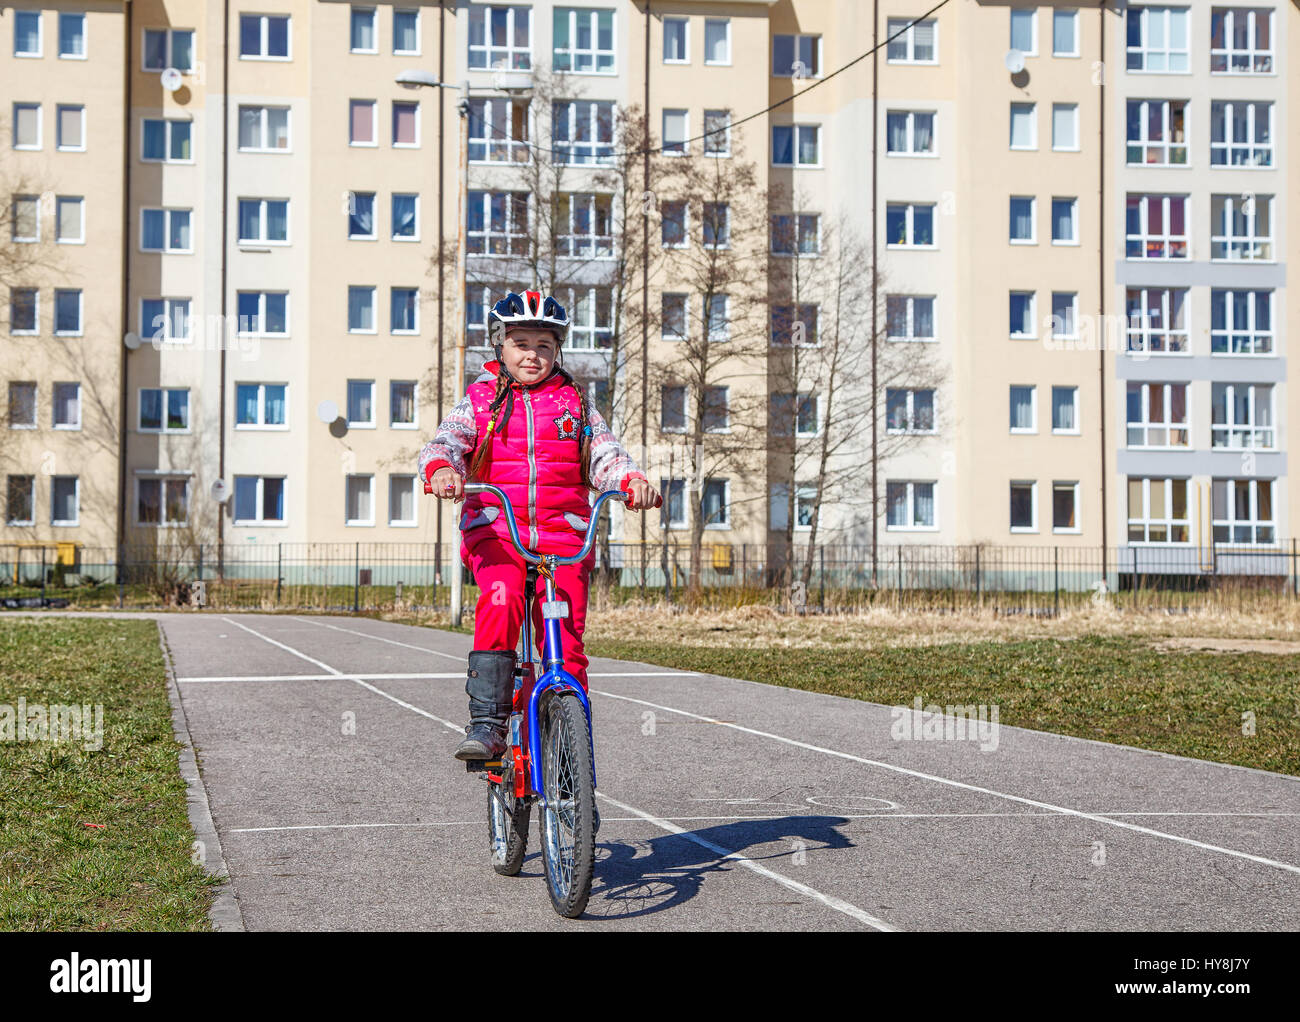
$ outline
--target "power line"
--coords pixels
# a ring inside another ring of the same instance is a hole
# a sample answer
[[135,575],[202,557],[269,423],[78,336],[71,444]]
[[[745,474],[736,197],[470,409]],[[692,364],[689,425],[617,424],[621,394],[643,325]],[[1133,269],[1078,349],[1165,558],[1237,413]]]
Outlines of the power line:
[[[773,103],[739,120],[728,122],[722,129],[715,129],[682,141],[681,145],[686,146],[763,116],[819,87],[862,61],[906,32],[914,25],[927,18],[946,5],[950,0],[941,0],[936,5],[907,23],[892,35],[834,71],[814,81],[805,88]],[[467,114],[472,120],[481,124],[491,133],[512,144],[522,146],[538,153],[567,153],[579,145],[590,145],[597,149],[596,143],[577,142],[561,147],[542,146],[525,140],[511,138],[502,130],[471,114]],[[599,160],[650,155],[662,151],[660,146],[607,153],[597,156]]]

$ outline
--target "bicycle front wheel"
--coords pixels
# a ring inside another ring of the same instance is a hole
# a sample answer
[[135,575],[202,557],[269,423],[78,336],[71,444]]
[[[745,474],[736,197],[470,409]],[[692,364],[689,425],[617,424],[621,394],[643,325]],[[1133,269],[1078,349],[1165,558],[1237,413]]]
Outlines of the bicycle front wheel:
[[572,695],[558,695],[548,702],[542,725],[542,778],[545,803],[541,814],[542,850],[550,896],[555,910],[564,917],[573,918],[581,915],[588,901],[594,865],[595,838],[594,821],[594,777],[587,717],[578,698]]

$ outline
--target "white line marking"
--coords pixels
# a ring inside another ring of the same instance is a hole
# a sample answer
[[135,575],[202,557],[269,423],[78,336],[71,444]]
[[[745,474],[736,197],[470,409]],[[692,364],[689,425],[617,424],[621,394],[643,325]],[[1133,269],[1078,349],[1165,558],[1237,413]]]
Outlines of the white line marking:
[[843,752],[814,745],[778,735],[711,718],[686,711],[604,691],[592,691],[597,694],[635,703],[732,728],[741,732],[785,743],[789,745],[926,780],[1108,825],[1251,861],[1300,875],[1299,866],[1117,820],[1106,816],[1063,807],[962,782]]
[[871,915],[847,902],[777,873],[736,852],[728,850],[661,817],[657,817],[598,792],[597,794],[611,804],[670,833],[686,838],[712,852],[806,897],[811,898],[864,924],[884,932],[897,932],[897,928]]
[[343,627],[302,617],[293,617],[292,620],[298,621],[387,643],[463,662],[464,656],[448,653],[435,649],[431,649],[353,629]]

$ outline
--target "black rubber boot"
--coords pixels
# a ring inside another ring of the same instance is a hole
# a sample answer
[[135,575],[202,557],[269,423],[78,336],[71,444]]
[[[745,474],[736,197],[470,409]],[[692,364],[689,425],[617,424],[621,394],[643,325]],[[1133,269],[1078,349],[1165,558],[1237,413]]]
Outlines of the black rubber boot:
[[505,724],[512,708],[516,655],[514,651],[488,650],[472,650],[468,657],[466,691],[469,697],[470,724],[466,727],[466,738],[454,752],[456,758],[462,760],[496,760],[503,754],[506,748]]

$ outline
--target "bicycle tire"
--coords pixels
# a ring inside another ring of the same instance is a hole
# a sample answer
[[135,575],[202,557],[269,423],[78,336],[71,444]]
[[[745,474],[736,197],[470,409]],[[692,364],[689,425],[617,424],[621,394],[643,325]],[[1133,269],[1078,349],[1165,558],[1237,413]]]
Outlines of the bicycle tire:
[[573,919],[583,913],[589,897],[594,867],[595,844],[593,767],[587,716],[575,695],[559,695],[548,701],[542,724],[542,783],[545,804],[540,814],[542,853],[548,889],[554,909],[562,916]]
[[[488,820],[489,858],[495,872],[503,876],[515,876],[520,872],[526,851],[529,827],[530,807],[526,802],[516,799],[513,792],[513,781],[507,777],[501,784],[489,781],[488,800]],[[506,807],[502,806],[498,796],[505,801]]]

